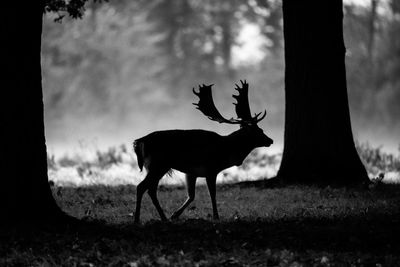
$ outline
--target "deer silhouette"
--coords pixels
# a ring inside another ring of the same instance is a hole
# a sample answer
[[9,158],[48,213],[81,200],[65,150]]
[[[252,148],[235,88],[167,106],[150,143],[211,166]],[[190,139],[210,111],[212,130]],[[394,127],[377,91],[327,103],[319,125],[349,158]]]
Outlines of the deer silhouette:
[[197,93],[193,87],[193,93],[199,97],[199,103],[192,103],[206,116],[211,120],[223,123],[240,125],[240,129],[226,136],[222,136],[214,132],[203,130],[174,130],[156,131],[134,141],[134,149],[141,172],[143,167],[147,170],[147,174],[143,181],[137,186],[137,196],[135,216],[135,223],[140,222],[140,212],[142,196],[147,191],[162,220],[167,220],[157,198],[157,190],[160,179],[173,169],[186,173],[186,184],[188,196],[185,202],[172,214],[171,219],[177,219],[185,209],[195,198],[195,186],[197,177],[205,177],[211,199],[214,220],[219,220],[216,199],[216,178],[218,173],[227,168],[241,165],[243,161],[252,150],[258,147],[268,147],[274,142],[256,124],[266,116],[266,111],[251,116],[248,95],[248,82],[240,80],[241,86],[235,84],[239,95],[232,95],[236,99],[235,108],[237,118],[226,119],[219,112],[215,106],[212,96],[212,85],[200,85]]

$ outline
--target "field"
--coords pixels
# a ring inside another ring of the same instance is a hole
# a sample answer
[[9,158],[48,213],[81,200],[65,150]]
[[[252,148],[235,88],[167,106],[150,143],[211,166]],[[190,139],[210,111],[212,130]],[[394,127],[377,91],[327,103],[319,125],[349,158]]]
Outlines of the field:
[[[322,188],[301,186],[292,186],[281,188],[260,188],[237,184],[235,185],[218,185],[217,198],[221,219],[218,223],[211,219],[211,205],[206,186],[197,186],[196,200],[185,212],[179,221],[160,223],[158,216],[147,195],[143,199],[142,225],[134,225],[132,216],[135,200],[135,187],[130,185],[111,187],[104,186],[72,187],[52,186],[53,192],[59,205],[68,213],[80,219],[81,223],[58,227],[42,225],[22,230],[16,226],[0,232],[0,266],[400,266],[400,250],[399,246],[400,228],[400,202],[399,185],[389,185],[381,184],[369,189]],[[186,191],[182,186],[160,186],[159,201],[168,215],[185,200]]]
[[[131,151],[124,146],[111,148],[106,151],[97,151],[90,160],[85,160],[78,155],[59,158],[49,155],[48,160],[50,185],[58,205],[66,212],[79,220],[60,225],[49,224],[0,228],[0,266],[316,266],[400,266],[400,197],[399,190],[400,156],[389,155],[366,144],[357,144],[357,148],[373,182],[369,188],[348,188],[293,186],[277,188],[264,188],[262,183],[248,181],[274,175],[279,165],[280,155],[269,155],[257,150],[250,154],[241,167],[224,171],[218,178],[217,199],[221,221],[213,221],[210,199],[203,181],[198,181],[196,199],[183,214],[180,220],[166,223],[160,222],[158,215],[148,196],[143,196],[141,225],[132,224],[136,193],[135,186],[143,177],[143,173],[139,173]],[[174,173],[175,178],[164,178],[159,189],[159,200],[168,216],[187,198],[180,173]]]

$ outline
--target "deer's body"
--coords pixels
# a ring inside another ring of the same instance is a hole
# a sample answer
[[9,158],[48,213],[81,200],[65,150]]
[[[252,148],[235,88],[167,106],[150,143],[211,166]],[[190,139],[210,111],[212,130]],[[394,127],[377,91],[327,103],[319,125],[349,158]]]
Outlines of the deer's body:
[[[214,132],[202,130],[174,130],[158,131],[136,140],[134,144],[135,149],[138,159],[140,169],[144,167],[148,170],[152,164],[164,168],[177,170],[187,174],[203,177],[208,175],[217,174],[221,171],[234,165],[239,166],[247,156],[256,146],[249,141],[249,137],[242,128],[226,136],[222,136]],[[175,149],[178,142],[180,149]]]
[[220,115],[213,102],[211,92],[211,86],[199,86],[200,91],[195,93],[200,99],[198,109],[211,119],[221,123],[240,124],[241,128],[226,136],[222,136],[214,132],[202,130],[176,130],[156,131],[134,141],[134,150],[137,156],[140,171],[144,167],[147,171],[146,177],[137,187],[137,196],[135,216],[135,222],[139,222],[142,196],[147,191],[162,220],[167,220],[157,198],[157,189],[159,181],[164,175],[172,169],[180,171],[186,174],[186,181],[188,193],[188,197],[181,207],[173,213],[171,219],[178,218],[187,206],[195,199],[195,186],[197,177],[205,177],[211,198],[214,219],[219,219],[216,201],[216,177],[219,172],[234,165],[240,165],[250,152],[257,147],[270,146],[273,141],[257,126],[257,122],[264,118],[266,113],[262,117],[258,118],[261,113],[251,117],[247,96],[248,84],[244,81],[241,88],[237,85],[236,89],[239,91],[239,95],[233,97],[238,100],[236,111],[239,119],[233,119],[227,120]]

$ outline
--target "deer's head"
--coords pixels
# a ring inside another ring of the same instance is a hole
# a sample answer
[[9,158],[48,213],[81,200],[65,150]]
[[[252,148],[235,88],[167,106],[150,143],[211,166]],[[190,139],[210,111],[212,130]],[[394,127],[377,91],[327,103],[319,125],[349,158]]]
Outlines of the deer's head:
[[241,135],[254,145],[256,147],[260,147],[264,146],[268,147],[273,143],[272,139],[265,135],[262,129],[258,127],[257,123],[266,117],[266,111],[258,113],[253,116],[251,114],[248,97],[248,90],[249,86],[246,80],[240,80],[241,85],[235,84],[236,85],[235,89],[238,91],[238,95],[233,95],[233,98],[238,102],[234,103],[237,118],[226,119],[220,114],[215,105],[212,96],[212,88],[213,84],[209,85],[199,85],[199,90],[197,93],[193,87],[193,94],[199,97],[199,103],[193,103],[196,107],[198,109],[211,120],[221,123],[236,124],[240,125],[240,130],[235,133]]

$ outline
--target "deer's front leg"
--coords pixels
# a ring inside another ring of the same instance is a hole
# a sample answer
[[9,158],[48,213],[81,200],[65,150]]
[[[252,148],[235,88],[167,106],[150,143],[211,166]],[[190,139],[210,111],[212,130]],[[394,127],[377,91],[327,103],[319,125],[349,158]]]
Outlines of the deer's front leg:
[[186,178],[186,183],[188,196],[186,200],[181,207],[172,214],[171,219],[174,220],[178,218],[183,212],[188,205],[195,199],[195,188],[197,176],[188,175],[187,173]]
[[213,219],[215,220],[219,220],[219,217],[217,209],[216,196],[216,175],[211,175],[213,176],[207,176],[206,179],[207,184],[209,192],[211,199],[213,211]]

